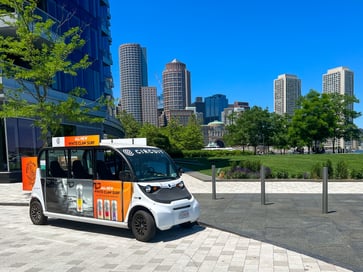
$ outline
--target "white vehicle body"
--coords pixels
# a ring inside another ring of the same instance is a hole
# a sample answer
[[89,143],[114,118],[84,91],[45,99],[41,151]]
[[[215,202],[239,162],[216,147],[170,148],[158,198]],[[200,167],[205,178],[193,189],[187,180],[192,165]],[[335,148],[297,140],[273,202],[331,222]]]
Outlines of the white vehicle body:
[[97,137],[93,135],[89,136],[67,137],[59,137],[53,140],[53,147],[41,150],[38,157],[38,166],[30,203],[30,217],[34,224],[44,224],[48,217],[125,228],[130,228],[137,239],[143,241],[147,241],[153,238],[157,229],[166,230],[176,225],[191,226],[198,220],[200,214],[199,203],[185,187],[180,172],[167,154],[159,148],[147,146],[145,141],[138,139],[107,140],[100,143]]

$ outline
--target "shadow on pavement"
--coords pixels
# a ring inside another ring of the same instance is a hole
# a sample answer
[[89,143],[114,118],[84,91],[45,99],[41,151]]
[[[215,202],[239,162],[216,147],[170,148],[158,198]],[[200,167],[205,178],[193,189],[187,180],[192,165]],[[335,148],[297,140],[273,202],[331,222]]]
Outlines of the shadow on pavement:
[[268,194],[265,202],[270,205],[261,205],[260,194],[218,194],[217,199],[213,200],[211,194],[193,194],[201,204],[201,216],[199,221],[203,224],[289,249],[355,271],[363,271],[363,194],[339,194],[329,195],[328,213],[322,213],[322,199],[320,194]]
[[[94,224],[79,222],[65,220],[59,219],[54,219],[50,218],[48,221],[48,225],[75,230],[91,232],[99,234],[114,236],[121,236],[124,238],[135,239],[131,231],[132,230],[113,227]],[[158,230],[154,238],[149,243],[164,242],[171,241],[181,239],[205,229],[205,227],[199,225],[195,225],[190,228],[184,228],[176,226],[168,230],[162,231]]]

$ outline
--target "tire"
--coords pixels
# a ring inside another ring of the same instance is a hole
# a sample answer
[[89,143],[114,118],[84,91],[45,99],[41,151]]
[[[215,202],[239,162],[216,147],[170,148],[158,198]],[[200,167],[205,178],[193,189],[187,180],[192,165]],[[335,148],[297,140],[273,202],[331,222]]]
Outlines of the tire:
[[45,216],[44,215],[41,203],[37,200],[32,200],[30,204],[29,213],[30,218],[33,224],[38,225],[43,225],[47,223],[47,217]]
[[149,241],[155,236],[156,232],[156,228],[154,219],[151,214],[143,210],[139,210],[137,211],[136,211],[132,218],[131,227],[132,232],[135,237],[138,241],[146,242]]

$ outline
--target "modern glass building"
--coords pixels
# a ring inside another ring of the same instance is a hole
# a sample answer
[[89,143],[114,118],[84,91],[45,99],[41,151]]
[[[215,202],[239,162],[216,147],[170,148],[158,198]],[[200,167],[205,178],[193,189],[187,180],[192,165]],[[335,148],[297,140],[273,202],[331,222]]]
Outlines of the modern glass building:
[[278,78],[274,80],[274,112],[281,115],[283,114],[287,114],[291,116],[297,108],[297,102],[301,95],[301,81],[296,75],[283,74],[278,76]]
[[[110,24],[110,8],[108,0],[93,0],[81,1],[59,0],[39,0],[37,12],[44,18],[52,18],[60,27],[61,31],[65,31],[72,27],[77,26],[82,28],[82,38],[86,41],[86,45],[72,55],[75,61],[81,56],[88,54],[91,65],[86,69],[79,72],[76,77],[63,73],[58,73],[49,92],[49,99],[59,101],[66,98],[69,91],[77,87],[85,88],[88,92],[83,98],[88,105],[94,105],[101,96],[113,100],[113,81],[111,71],[112,59],[110,51],[111,35],[109,28]],[[19,177],[22,156],[34,156],[44,144],[39,139],[40,133],[39,129],[33,125],[33,119],[21,119],[10,118],[0,120],[0,182]],[[103,137],[123,137],[124,133],[120,123],[114,116],[114,108],[105,108],[96,112],[92,112],[92,115],[105,118],[104,123],[82,124],[63,121],[63,135],[76,135],[97,134]],[[6,94],[8,89],[16,88],[17,84],[13,79],[0,76],[0,82],[3,88],[0,89],[0,103],[6,102]],[[0,36],[14,35],[15,30],[0,21]]]
[[121,94],[121,109],[132,115],[136,121],[142,123],[143,120],[142,115],[142,104],[141,87],[148,87],[147,67],[147,63],[146,48],[142,47],[138,44],[132,43],[127,43],[129,44],[124,44],[119,47],[120,72]]
[[228,100],[225,95],[221,94],[218,94],[205,98],[205,107],[204,124],[207,124],[214,121],[222,121],[222,113],[224,109],[228,107]]

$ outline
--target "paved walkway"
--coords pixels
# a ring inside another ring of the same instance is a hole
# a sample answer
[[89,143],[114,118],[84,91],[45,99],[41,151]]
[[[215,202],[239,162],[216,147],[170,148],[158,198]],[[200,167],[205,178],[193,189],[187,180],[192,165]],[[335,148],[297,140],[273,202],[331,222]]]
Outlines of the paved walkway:
[[201,225],[185,230],[178,228],[159,233],[153,243],[141,243],[135,240],[129,231],[97,226],[54,220],[47,226],[33,226],[29,220],[27,205],[30,194],[23,191],[20,183],[0,184],[0,202],[3,219],[0,223],[0,271],[240,271],[287,271],[291,272],[314,271],[363,271],[363,182],[341,183],[329,183],[329,214],[323,214],[321,210],[321,182],[266,182],[266,194],[267,205],[260,205],[260,182],[217,182],[217,199],[212,200],[210,178],[193,173],[184,174],[184,180],[190,190],[201,203]]

